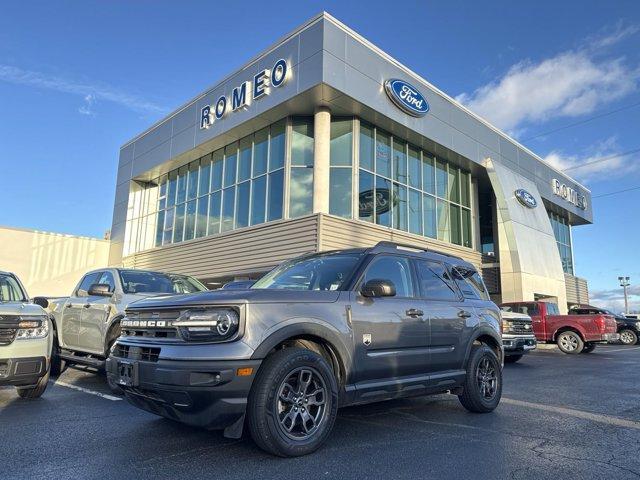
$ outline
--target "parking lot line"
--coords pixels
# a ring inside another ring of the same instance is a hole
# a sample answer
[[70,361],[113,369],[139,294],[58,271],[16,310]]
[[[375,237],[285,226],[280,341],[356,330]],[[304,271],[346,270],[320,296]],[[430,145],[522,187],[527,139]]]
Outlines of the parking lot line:
[[549,412],[558,413],[588,420],[600,423],[634,429],[640,430],[640,422],[620,418],[607,415],[599,414],[563,407],[542,404],[518,400],[502,397],[501,402],[502,403],[541,410]]
[[610,349],[605,349],[604,351],[608,353],[611,352],[629,351],[633,350],[640,349],[640,347],[624,347],[626,348]]
[[85,393],[97,396],[108,400],[115,401],[121,401],[122,398],[115,396],[106,394],[85,388],[75,385],[60,381],[53,381],[53,385],[61,386],[76,390]]

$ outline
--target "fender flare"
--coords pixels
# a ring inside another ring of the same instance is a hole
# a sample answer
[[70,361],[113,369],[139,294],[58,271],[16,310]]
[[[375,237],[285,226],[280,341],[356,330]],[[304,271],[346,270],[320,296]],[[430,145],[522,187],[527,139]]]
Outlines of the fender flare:
[[310,322],[301,322],[286,326],[274,332],[261,342],[252,355],[251,359],[264,359],[271,350],[281,343],[290,338],[305,336],[313,336],[325,341],[333,348],[338,361],[344,369],[345,376],[345,380],[349,380],[351,373],[351,356],[347,347],[342,340],[339,334],[333,331],[328,327],[321,324]]
[[[466,368],[472,348],[474,343],[479,337],[484,336],[488,336],[494,339],[498,345],[502,346],[502,338],[496,331],[491,328],[487,326],[479,326],[471,335],[467,344],[464,360],[464,368]],[[501,354],[504,356],[504,353]]]
[[109,339],[109,335],[114,326],[115,325],[119,323],[125,315],[123,313],[119,313],[112,318],[107,327],[104,342],[104,348],[105,356],[106,358],[109,354],[109,350],[108,352],[109,347],[108,343],[107,343]]
[[553,342],[557,342],[557,336],[561,333],[565,331],[572,331],[578,334],[584,343],[586,340],[585,332],[581,330],[581,329],[574,325],[565,325],[556,329],[551,337]]

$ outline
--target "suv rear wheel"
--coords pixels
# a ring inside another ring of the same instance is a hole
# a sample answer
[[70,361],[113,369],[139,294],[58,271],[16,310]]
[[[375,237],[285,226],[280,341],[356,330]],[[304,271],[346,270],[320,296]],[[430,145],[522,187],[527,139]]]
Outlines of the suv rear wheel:
[[622,344],[627,345],[633,345],[637,343],[638,341],[638,337],[636,333],[632,330],[630,329],[624,329],[620,331],[620,340]]
[[570,354],[577,354],[581,353],[584,347],[584,343],[578,333],[571,331],[565,331],[560,333],[557,337],[556,342],[559,348],[563,353]]
[[500,363],[494,351],[486,345],[473,346],[468,362],[467,371],[463,388],[463,393],[458,397],[461,403],[467,410],[477,413],[486,413],[494,410],[498,405],[500,401],[502,390],[502,371]]
[[252,437],[258,446],[269,453],[285,457],[301,456],[311,453],[321,446],[330,433],[336,418],[338,403],[338,387],[332,368],[322,356],[310,350],[298,348],[286,348],[267,357],[254,382],[248,401],[248,424]]

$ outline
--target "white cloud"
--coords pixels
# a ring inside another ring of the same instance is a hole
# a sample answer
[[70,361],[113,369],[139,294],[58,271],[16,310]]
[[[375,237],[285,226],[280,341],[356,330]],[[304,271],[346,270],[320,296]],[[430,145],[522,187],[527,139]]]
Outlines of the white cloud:
[[627,65],[624,58],[602,58],[605,49],[638,31],[638,26],[626,27],[619,25],[612,33],[589,39],[582,47],[560,53],[552,57],[537,61],[525,60],[514,65],[501,77],[479,88],[472,93],[463,93],[456,99],[500,128],[511,131],[529,124],[541,123],[557,117],[575,117],[590,113],[602,105],[621,98],[636,90],[640,76],[640,68]]
[[[608,309],[614,312],[624,312],[624,297],[622,287],[616,288],[616,289],[593,291],[590,295],[590,303],[593,305]],[[640,312],[640,285],[636,285],[628,288],[628,294],[629,312]]]
[[604,175],[608,178],[618,178],[640,170],[640,159],[637,154],[624,155],[617,143],[616,137],[611,137],[604,141],[589,147],[589,154],[583,155],[566,154],[560,150],[553,150],[544,158],[545,162],[579,180],[586,182],[590,180],[600,178]]
[[26,70],[10,65],[0,64],[0,81],[29,86],[41,89],[53,90],[83,97],[84,104],[79,109],[80,114],[92,114],[91,108],[97,100],[114,103],[139,113],[152,114],[161,114],[166,113],[167,109],[153,102],[147,100],[137,95],[126,92],[105,84],[80,82],[57,76],[51,76],[38,72]]
[[96,100],[95,99],[95,95],[91,94],[89,94],[84,97],[84,104],[79,107],[78,111],[80,114],[92,116],[94,115],[92,108]]

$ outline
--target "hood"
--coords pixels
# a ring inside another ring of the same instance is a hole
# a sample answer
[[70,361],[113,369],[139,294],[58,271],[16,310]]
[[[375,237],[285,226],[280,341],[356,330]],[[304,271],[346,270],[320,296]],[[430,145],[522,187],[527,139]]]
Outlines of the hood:
[[10,316],[25,315],[46,315],[46,311],[39,306],[35,304],[15,302],[5,302],[0,304],[0,318],[4,315]]
[[515,312],[511,312],[501,311],[501,315],[503,319],[508,320],[524,320],[531,321],[531,317],[525,314]]
[[128,308],[134,309],[141,308],[164,308],[209,305],[239,304],[294,303],[332,303],[338,301],[340,291],[279,290],[271,289],[249,289],[247,290],[219,290],[178,295],[157,296],[140,300],[129,304]]

